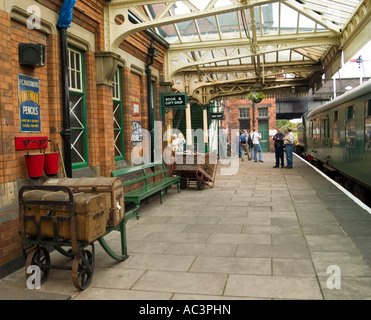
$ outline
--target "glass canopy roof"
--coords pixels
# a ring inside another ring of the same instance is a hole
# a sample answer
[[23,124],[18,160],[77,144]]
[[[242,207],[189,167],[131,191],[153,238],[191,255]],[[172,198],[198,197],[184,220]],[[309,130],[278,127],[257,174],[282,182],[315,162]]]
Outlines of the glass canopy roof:
[[[361,0],[298,0],[296,1],[264,1],[268,4],[259,5],[253,8],[257,32],[257,36],[309,33],[327,31],[326,27],[308,17],[308,15],[311,11],[322,17],[322,21],[328,21],[342,28],[346,24]],[[234,38],[249,37],[252,31],[253,19],[250,9],[243,10],[219,14],[207,17],[188,20],[184,22],[176,23],[159,27],[155,30],[170,43],[178,43],[198,41],[230,39]],[[222,0],[213,1],[207,0],[185,0],[183,1],[175,1],[170,9],[167,3],[157,3],[144,6],[149,17],[154,20],[160,16],[166,17],[189,14],[196,10],[205,10],[212,2],[214,8],[220,8],[233,5],[236,1]]]
[[[129,10],[141,21],[165,40],[169,45],[169,58],[173,59],[172,66],[172,74],[182,71],[191,71],[204,72],[205,81],[231,81],[242,77],[272,79],[308,79],[313,70],[298,68],[289,70],[288,66],[298,66],[306,64],[317,65],[333,45],[339,44],[339,36],[364,0],[183,0],[179,1],[149,0],[134,1],[126,0],[111,0],[130,4]],[[240,67],[242,71],[234,71],[234,76],[228,78],[225,71],[219,71],[223,69]],[[286,66],[286,71],[281,68],[279,72],[272,67]],[[250,66],[254,66],[253,70],[248,71]]]

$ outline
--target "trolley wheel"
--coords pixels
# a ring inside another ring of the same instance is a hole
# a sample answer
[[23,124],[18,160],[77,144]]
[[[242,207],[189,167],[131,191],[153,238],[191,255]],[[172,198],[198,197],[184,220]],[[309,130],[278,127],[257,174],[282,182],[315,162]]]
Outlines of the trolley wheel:
[[32,265],[39,267],[40,271],[40,284],[44,283],[47,279],[50,270],[48,266],[50,266],[50,255],[47,249],[43,247],[37,246],[37,247],[30,251],[26,258],[25,267],[26,278],[30,277],[32,275],[31,274],[27,272],[28,268]]
[[205,187],[205,182],[203,181],[199,178],[197,178],[197,189],[199,190],[203,190]]
[[76,254],[73,261],[72,270],[72,276],[73,282],[76,288],[82,290],[86,289],[89,286],[92,279],[94,266],[94,246],[92,243],[92,253],[88,250],[82,250]]
[[181,178],[180,181],[180,189],[186,189],[188,185],[188,182],[186,178]]

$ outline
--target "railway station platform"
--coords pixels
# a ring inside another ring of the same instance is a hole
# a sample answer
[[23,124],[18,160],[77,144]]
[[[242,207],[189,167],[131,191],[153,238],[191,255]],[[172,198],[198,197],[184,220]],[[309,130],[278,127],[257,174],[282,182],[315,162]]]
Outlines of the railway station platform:
[[[157,198],[143,205],[139,220],[132,219],[127,224],[129,258],[121,263],[110,258],[99,245],[95,246],[95,266],[92,282],[86,290],[80,291],[74,287],[70,271],[60,270],[51,270],[47,281],[38,289],[28,290],[23,268],[0,281],[0,292],[8,299],[137,300],[226,300],[273,299],[348,300],[371,299],[371,213],[359,205],[304,161],[294,156],[294,169],[274,168],[274,153],[263,153],[263,163],[246,160],[240,163],[238,173],[231,175],[222,174],[223,166],[219,166],[214,189],[206,187],[203,191],[191,186],[179,193],[172,187],[165,196],[163,204],[159,204]],[[54,251],[51,255],[51,263],[70,263],[69,259]],[[106,240],[120,247],[119,233],[112,232]]]

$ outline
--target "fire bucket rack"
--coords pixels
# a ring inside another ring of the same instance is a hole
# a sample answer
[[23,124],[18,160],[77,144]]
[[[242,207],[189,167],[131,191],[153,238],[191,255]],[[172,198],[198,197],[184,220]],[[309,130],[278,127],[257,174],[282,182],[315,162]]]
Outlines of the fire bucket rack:
[[[58,174],[59,164],[59,160],[60,154],[57,152],[55,143],[51,140],[41,138],[37,140],[31,140],[27,139],[23,140],[24,145],[25,149],[27,146],[27,153],[25,156],[26,165],[28,174],[31,179],[37,179],[41,177],[44,172],[47,177],[52,177]],[[38,153],[30,153],[30,148],[32,145],[34,149],[36,143],[40,152]],[[50,152],[44,152],[48,146],[48,142],[52,143],[54,151]]]

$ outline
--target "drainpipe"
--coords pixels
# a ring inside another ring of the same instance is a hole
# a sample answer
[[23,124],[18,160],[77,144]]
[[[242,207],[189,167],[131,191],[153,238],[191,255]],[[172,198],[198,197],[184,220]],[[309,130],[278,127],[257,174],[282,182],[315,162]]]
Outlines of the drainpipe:
[[151,70],[150,66],[154,63],[154,59],[157,55],[157,48],[156,50],[153,46],[154,39],[151,39],[150,46],[148,49],[148,55],[150,58],[150,62],[147,63],[145,71],[147,76],[147,94],[148,116],[148,130],[150,134],[151,143],[151,147],[150,162],[154,162],[154,138],[153,117],[153,111],[152,90]]
[[63,142],[64,158],[64,163],[67,177],[71,178],[72,176],[71,141],[70,116],[69,103],[70,105],[69,96],[68,71],[68,61],[67,38],[67,28],[69,27],[72,20],[72,13],[76,0],[65,0],[61,9],[59,17],[57,26],[60,32],[61,51],[62,95],[63,128],[62,129],[61,134]]

